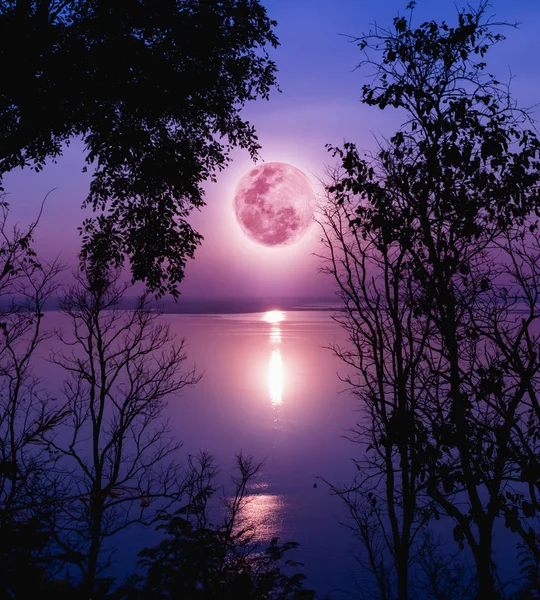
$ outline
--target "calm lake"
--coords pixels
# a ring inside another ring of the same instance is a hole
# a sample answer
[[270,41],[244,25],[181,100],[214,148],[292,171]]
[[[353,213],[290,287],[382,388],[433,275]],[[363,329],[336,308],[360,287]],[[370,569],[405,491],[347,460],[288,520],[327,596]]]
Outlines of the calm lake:
[[[208,315],[164,314],[160,320],[169,324],[177,338],[186,338],[187,366],[194,365],[203,376],[200,382],[178,398],[171,398],[169,409],[172,427],[182,442],[184,453],[196,454],[201,449],[213,454],[220,465],[223,481],[230,475],[235,455],[241,451],[266,462],[251,492],[250,516],[261,522],[260,537],[266,540],[278,535],[282,541],[297,541],[301,547],[289,556],[305,563],[306,585],[334,598],[347,598],[354,589],[354,537],[338,523],[347,519],[339,499],[331,497],[318,475],[334,482],[351,481],[354,470],[351,460],[357,450],[343,435],[361,415],[355,412],[357,403],[338,376],[345,374],[345,367],[326,346],[345,341],[345,334],[331,318],[331,313],[322,311],[274,311],[246,314]],[[136,551],[153,541],[154,534],[137,530],[123,544],[118,563],[119,570],[133,568]],[[47,387],[57,387],[61,373],[43,362],[37,370]],[[49,327],[69,328],[69,323],[60,313],[48,312],[46,322]]]

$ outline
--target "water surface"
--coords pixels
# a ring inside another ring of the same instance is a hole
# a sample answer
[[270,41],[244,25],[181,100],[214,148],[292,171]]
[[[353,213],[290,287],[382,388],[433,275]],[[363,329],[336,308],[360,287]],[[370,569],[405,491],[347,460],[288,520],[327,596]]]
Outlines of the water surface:
[[204,374],[200,383],[171,405],[172,423],[180,433],[186,451],[193,453],[201,448],[215,455],[225,474],[230,469],[235,454],[241,450],[265,462],[249,508],[252,518],[265,521],[259,533],[268,539],[276,535],[284,541],[293,540],[301,544],[294,557],[304,562],[309,584],[323,594],[344,587],[352,586],[352,538],[338,523],[346,518],[339,500],[330,496],[325,486],[316,477],[322,476],[333,481],[350,481],[352,474],[351,458],[355,447],[342,436],[360,415],[354,412],[355,403],[337,374],[344,374],[344,367],[328,348],[329,344],[344,341],[344,334],[327,312],[275,311],[262,313],[221,315],[168,315],[164,317],[177,336],[186,338],[188,357]]
[[[305,563],[306,585],[316,589],[320,594],[331,593],[332,598],[351,597],[337,592],[340,588],[353,589],[353,537],[338,524],[347,518],[339,500],[330,496],[326,487],[317,477],[321,476],[334,482],[350,481],[353,474],[351,460],[356,448],[342,436],[360,416],[354,411],[355,402],[338,376],[345,368],[327,347],[332,343],[345,341],[344,334],[327,311],[281,311],[278,307],[271,311],[247,314],[164,314],[159,320],[167,323],[178,340],[186,338],[187,366],[195,365],[202,378],[195,387],[185,390],[181,397],[170,399],[168,413],[173,431],[183,443],[182,453],[195,454],[203,450],[215,456],[224,482],[231,472],[235,455],[241,451],[265,462],[259,477],[251,489],[248,516],[259,523],[258,539],[269,540],[276,535],[283,541],[297,541],[301,547],[290,557]],[[137,550],[156,541],[155,535],[137,530],[124,538],[117,566],[120,571],[132,568]],[[55,366],[43,362],[37,370],[48,388],[58,388],[63,374]],[[46,322],[48,326],[69,330],[69,320],[58,312],[48,312]],[[43,354],[60,343],[50,340]]]

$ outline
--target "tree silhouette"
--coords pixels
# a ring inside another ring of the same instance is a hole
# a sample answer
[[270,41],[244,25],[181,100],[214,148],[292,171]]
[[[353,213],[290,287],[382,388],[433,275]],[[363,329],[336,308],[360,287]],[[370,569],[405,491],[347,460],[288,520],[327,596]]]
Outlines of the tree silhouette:
[[48,159],[56,159],[74,136],[80,137],[86,148],[86,160],[93,173],[90,191],[85,204],[101,214],[84,222],[82,260],[118,265],[128,256],[133,279],[145,281],[156,293],[176,293],[187,258],[192,256],[202,237],[186,222],[191,209],[204,205],[202,183],[215,177],[215,172],[227,166],[229,150],[235,146],[247,149],[253,158],[259,149],[254,128],[240,116],[245,102],[267,96],[275,83],[275,66],[264,49],[277,44],[272,22],[258,0],[225,0],[213,3],[203,0],[123,1],[115,0],[1,0],[0,5],[0,64],[4,81],[0,95],[0,176],[19,166],[41,170]]
[[127,593],[128,600],[159,600],[167,598],[189,598],[193,600],[229,599],[256,600],[314,600],[314,592],[303,588],[304,576],[291,570],[300,565],[284,556],[298,545],[291,542],[280,544],[276,537],[266,544],[257,539],[257,523],[251,522],[244,513],[249,501],[248,488],[262,466],[248,456],[238,455],[236,461],[237,476],[232,477],[233,488],[221,498],[222,517],[212,519],[212,501],[217,491],[215,480],[217,472],[212,457],[206,454],[190,458],[190,479],[187,488],[187,503],[162,526],[166,534],[158,546],[141,552],[140,565],[148,569],[141,588]]
[[[334,319],[349,333],[349,342],[346,346],[335,345],[331,348],[343,362],[353,368],[345,380],[361,402],[365,415],[348,434],[350,439],[361,446],[363,458],[356,460],[358,474],[352,486],[331,486],[332,491],[344,500],[353,520],[353,529],[367,551],[366,559],[360,558],[361,564],[374,575],[378,596],[385,600],[393,597],[395,585],[406,588],[413,556],[419,553],[419,542],[432,510],[426,493],[422,437],[426,436],[421,425],[421,414],[429,393],[423,374],[425,367],[422,360],[433,329],[430,319],[413,319],[410,308],[414,298],[415,286],[408,273],[405,249],[397,246],[378,244],[378,231],[372,235],[349,227],[356,215],[353,202],[338,203],[330,193],[321,220],[327,252],[324,257],[324,271],[333,276],[339,285],[338,294],[344,309]],[[333,173],[334,180],[339,182],[339,173]]]
[[[377,431],[370,436],[371,452],[392,456],[391,468],[378,467],[386,489],[397,474],[400,516],[405,517],[411,472],[421,485],[422,497],[413,498],[419,511],[424,493],[431,501],[431,515],[451,518],[456,543],[469,546],[475,560],[478,598],[496,598],[500,592],[493,554],[494,524],[502,519],[509,530],[518,534],[538,558],[536,534],[538,429],[538,317],[538,231],[536,220],[539,213],[540,145],[526,112],[516,107],[507,87],[486,71],[485,54],[504,37],[494,31],[499,24],[486,17],[487,2],[481,2],[478,9],[460,10],[456,26],[428,21],[414,29],[411,18],[396,17],[390,30],[378,28],[356,40],[366,57],[360,66],[372,69],[372,82],[362,86],[363,102],[380,108],[395,107],[405,112],[406,124],[371,156],[363,157],[353,143],[334,150],[343,171],[328,187],[330,202],[324,222],[328,264],[346,301],[344,323],[357,350],[344,355],[359,373],[357,387],[368,407],[375,406]],[[396,563],[398,598],[406,599],[410,591],[405,569]],[[394,538],[384,541],[395,560],[399,549]],[[387,495],[385,511],[393,499]]]
[[79,569],[82,591],[90,598],[108,581],[104,574],[110,565],[111,539],[127,527],[150,525],[162,513],[179,501],[184,491],[184,477],[178,462],[179,443],[174,438],[163,414],[168,397],[197,382],[199,378],[192,370],[184,370],[185,354],[183,340],[175,341],[168,327],[157,322],[160,313],[151,308],[147,299],[141,298],[132,310],[122,306],[125,289],[111,276],[99,286],[91,286],[83,278],[61,299],[61,308],[71,323],[71,331],[60,334],[64,349],[54,353],[51,360],[66,371],[63,429],[44,433],[44,439],[60,458],[56,472],[66,492],[51,518],[51,530],[62,551],[61,560]]
[[0,541],[0,598],[21,597],[38,594],[53,570],[53,550],[47,516],[57,498],[55,486],[48,474],[55,464],[55,459],[42,444],[42,437],[45,432],[57,427],[65,415],[45,390],[33,371],[36,355],[43,342],[54,334],[44,328],[44,308],[48,298],[56,292],[61,265],[39,263],[32,247],[32,237],[37,221],[24,230],[17,226],[10,228],[8,204],[0,202]]

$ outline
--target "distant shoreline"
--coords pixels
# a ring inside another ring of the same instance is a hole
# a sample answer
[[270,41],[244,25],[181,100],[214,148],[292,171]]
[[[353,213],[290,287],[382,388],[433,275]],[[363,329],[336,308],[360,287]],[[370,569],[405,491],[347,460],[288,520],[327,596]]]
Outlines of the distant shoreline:
[[[292,312],[344,312],[344,306],[335,298],[290,297],[286,298],[200,298],[180,296],[176,302],[170,298],[152,301],[150,305],[166,314],[205,315],[250,314],[267,312],[273,310],[278,310]],[[17,297],[0,299],[0,312],[8,312],[10,308],[10,302],[14,302],[19,305],[19,310],[23,308],[24,302],[17,303]],[[43,308],[44,311],[55,311],[60,310],[58,299],[50,299]],[[135,296],[124,299],[120,308],[130,309],[134,307],[137,299]],[[516,313],[527,312],[528,309],[521,309],[517,304],[511,312]]]
[[[168,298],[154,301],[152,304],[167,314],[241,314],[265,312],[272,310],[317,312],[341,310],[339,304],[334,298],[310,298],[306,297],[274,298],[265,299],[261,298],[196,298],[181,296],[176,302]],[[54,311],[59,310],[59,303],[57,299],[50,299],[43,308],[44,311]],[[136,297],[125,298],[122,306],[127,309],[135,307]],[[0,303],[0,311],[9,309],[9,304],[4,298],[4,302]]]
[[333,311],[338,310],[339,306],[334,299],[324,298],[306,298],[240,299],[225,298],[217,299],[206,299],[184,298],[180,297],[178,302],[168,301],[155,303],[161,306],[165,313],[178,314],[240,314],[266,312],[272,310],[295,311]]

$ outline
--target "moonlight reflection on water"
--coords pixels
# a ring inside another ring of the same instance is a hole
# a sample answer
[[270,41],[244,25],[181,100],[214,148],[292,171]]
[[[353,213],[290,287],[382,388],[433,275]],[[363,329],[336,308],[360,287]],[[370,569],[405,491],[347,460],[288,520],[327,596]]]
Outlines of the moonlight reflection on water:
[[283,526],[283,518],[286,506],[283,496],[263,493],[259,493],[248,496],[242,511],[242,517],[246,519],[246,522],[256,526],[255,537],[255,541],[268,541],[280,534]]
[[284,388],[283,363],[281,353],[279,348],[272,350],[269,367],[269,392],[272,404],[275,405],[281,405],[283,402],[283,386]]
[[[325,591],[345,586],[352,560],[349,551],[349,533],[339,527],[338,522],[348,518],[340,504],[320,487],[313,489],[316,475],[333,476],[339,481],[349,481],[357,471],[350,461],[351,443],[341,435],[350,426],[356,399],[340,393],[344,386],[335,374],[343,365],[324,348],[330,342],[344,343],[346,339],[331,317],[331,313],[312,311],[279,311],[202,315],[165,313],[160,319],[178,339],[187,338],[188,363],[204,374],[200,383],[180,398],[170,398],[167,416],[178,440],[183,443],[182,453],[196,455],[201,449],[212,454],[221,468],[225,495],[235,455],[241,451],[264,463],[260,476],[248,490],[249,499],[243,515],[260,522],[256,540],[265,543],[278,536],[282,542],[296,541],[301,545],[291,558],[305,563],[304,572],[308,575],[307,586]],[[128,575],[137,561],[138,548],[156,545],[160,540],[155,532],[134,530],[132,534],[121,540],[118,565],[123,575]],[[61,393],[62,376],[47,359],[52,352],[61,350],[55,337],[44,345],[35,373],[49,389]],[[282,404],[273,404],[269,388],[273,350],[279,350],[280,359],[274,359],[276,389],[281,390]],[[49,330],[65,330],[70,324],[64,315],[52,311],[45,313]]]
[[[283,361],[280,348],[274,347],[270,357],[268,372],[268,385],[269,393],[272,405],[277,406],[283,404],[284,376],[284,370]],[[271,324],[270,335],[270,342],[275,346],[280,344],[282,339],[280,323],[284,320],[284,312],[275,310],[266,312],[263,317],[264,321]]]

